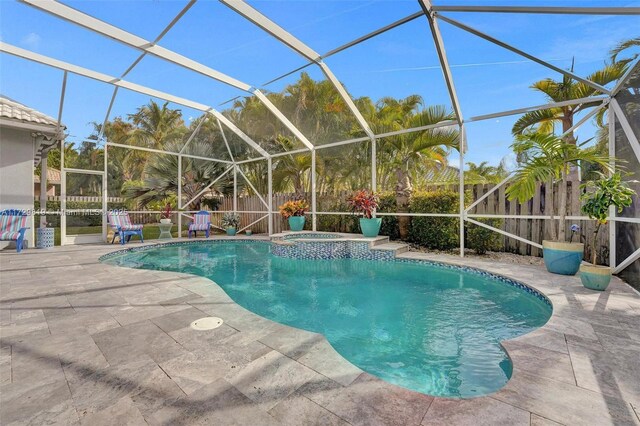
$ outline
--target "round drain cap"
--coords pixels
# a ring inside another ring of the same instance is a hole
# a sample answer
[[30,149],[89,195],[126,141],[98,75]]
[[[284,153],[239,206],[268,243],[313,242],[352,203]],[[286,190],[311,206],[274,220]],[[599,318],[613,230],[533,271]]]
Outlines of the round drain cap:
[[195,330],[210,330],[215,329],[219,327],[223,324],[223,320],[218,317],[205,317],[192,322],[190,327]]

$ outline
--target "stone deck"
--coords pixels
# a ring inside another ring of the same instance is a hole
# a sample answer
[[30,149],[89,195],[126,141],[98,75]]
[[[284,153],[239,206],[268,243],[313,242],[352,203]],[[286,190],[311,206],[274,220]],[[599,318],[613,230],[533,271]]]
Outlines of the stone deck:
[[[538,267],[411,253],[401,255],[475,266],[525,282],[545,293],[554,304],[554,315],[542,329],[504,343],[514,363],[514,376],[503,389],[489,396],[466,400],[436,398],[396,387],[359,370],[337,354],[322,336],[277,324],[255,315],[234,303],[218,286],[205,278],[176,273],[126,269],[99,263],[98,257],[121,247],[106,245],[61,247],[49,251],[27,250],[20,254],[7,251],[0,253],[0,424],[173,425],[185,424],[246,425],[350,425],[466,425],[640,424],[640,295],[616,278],[608,290],[600,293],[583,289],[578,278],[553,275]],[[220,316],[226,323],[212,331],[194,331],[189,326],[193,320],[206,316]]]

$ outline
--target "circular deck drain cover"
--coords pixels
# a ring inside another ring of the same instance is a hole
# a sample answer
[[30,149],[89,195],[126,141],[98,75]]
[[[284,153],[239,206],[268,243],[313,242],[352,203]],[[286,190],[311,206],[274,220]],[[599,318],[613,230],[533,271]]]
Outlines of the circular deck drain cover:
[[195,330],[211,330],[217,328],[223,324],[223,320],[218,317],[205,317],[192,322],[190,327]]

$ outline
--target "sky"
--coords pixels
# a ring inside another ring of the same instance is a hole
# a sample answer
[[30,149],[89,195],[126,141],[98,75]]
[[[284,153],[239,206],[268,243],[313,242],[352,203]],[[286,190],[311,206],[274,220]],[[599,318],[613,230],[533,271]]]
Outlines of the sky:
[[[158,44],[259,88],[277,91],[296,81],[300,74],[294,74],[265,86],[267,82],[307,63],[302,57],[219,2],[210,0],[199,0]],[[413,94],[420,94],[427,104],[451,105],[426,18],[421,17],[324,60],[353,97],[367,96],[375,100],[388,96],[400,98]],[[562,68],[573,66],[576,73],[585,76],[602,67],[611,48],[621,41],[640,36],[640,16],[543,15],[446,13],[448,17],[462,22]],[[464,118],[546,103],[545,97],[529,88],[532,83],[543,78],[560,79],[560,74],[444,22],[439,23]],[[321,54],[421,9],[416,0],[361,0],[357,1],[321,0],[248,0],[251,5]],[[118,77],[136,60],[139,51],[20,3],[0,0],[0,38],[7,43],[77,65]],[[244,95],[241,91],[151,56],[146,56],[124,79],[209,105],[221,111],[229,106],[228,100]],[[57,118],[62,80],[62,71],[0,53],[0,93]],[[187,0],[91,1],[65,0],[65,4],[152,41],[186,4]],[[62,118],[72,140],[81,140],[91,133],[91,122],[103,122],[113,91],[112,86],[74,75],[69,75]],[[513,116],[467,124],[469,150],[464,160],[496,164],[510,156],[511,128],[518,116]],[[640,6],[640,1],[489,1],[439,0],[435,4],[598,6]],[[150,100],[149,96],[120,89],[110,119],[132,113]],[[576,133],[581,141],[593,136],[595,127],[589,123]],[[170,105],[182,110],[186,121],[199,116],[201,112],[177,105]],[[314,64],[304,70],[316,79],[325,78],[319,68]],[[457,166],[457,155],[451,154],[450,163]]]

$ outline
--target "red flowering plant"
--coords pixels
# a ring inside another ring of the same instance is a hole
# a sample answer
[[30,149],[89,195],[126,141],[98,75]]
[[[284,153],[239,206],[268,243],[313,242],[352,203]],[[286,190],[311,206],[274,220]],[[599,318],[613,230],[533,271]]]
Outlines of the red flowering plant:
[[293,201],[288,201],[279,207],[280,214],[286,219],[293,216],[304,216],[309,209],[308,203],[304,200],[291,200]]
[[161,214],[161,218],[164,219],[170,219],[171,217],[172,212],[171,205],[170,203],[167,203],[164,210]]
[[355,193],[347,199],[347,202],[352,209],[353,213],[361,213],[364,218],[371,219],[374,211],[378,208],[379,202],[379,197],[375,193],[365,190],[360,190]]

